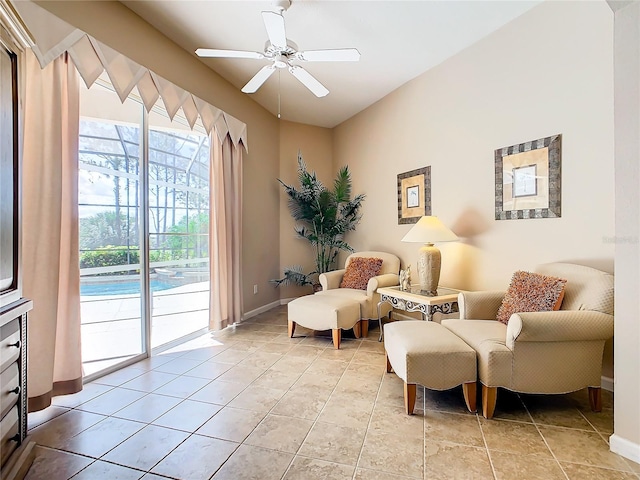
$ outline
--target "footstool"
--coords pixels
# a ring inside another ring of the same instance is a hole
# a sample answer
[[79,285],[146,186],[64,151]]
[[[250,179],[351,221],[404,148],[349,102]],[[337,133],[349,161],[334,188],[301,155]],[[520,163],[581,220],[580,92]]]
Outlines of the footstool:
[[353,328],[356,338],[360,338],[360,329],[361,323],[359,303],[349,299],[345,299],[337,296],[321,295],[307,295],[296,299],[288,303],[288,331],[289,337],[293,337],[297,324],[313,330],[332,330],[333,344],[335,349],[339,349],[341,340],[341,330]]
[[384,343],[387,362],[387,372],[394,371],[404,382],[404,396],[406,413],[412,415],[416,398],[416,384],[435,390],[446,390],[462,384],[464,397],[468,409],[472,412],[476,412],[476,389],[477,371],[475,350],[446,328],[437,323],[429,321],[398,321],[384,325]]

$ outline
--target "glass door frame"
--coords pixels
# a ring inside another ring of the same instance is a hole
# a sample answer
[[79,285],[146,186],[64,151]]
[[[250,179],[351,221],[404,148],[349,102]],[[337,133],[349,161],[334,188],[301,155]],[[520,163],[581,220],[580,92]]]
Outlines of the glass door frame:
[[[142,120],[140,125],[139,194],[139,237],[140,253],[139,257],[140,275],[141,352],[108,367],[83,377],[83,383],[87,383],[160,353],[186,341],[196,338],[208,332],[209,328],[205,327],[153,348],[151,339],[152,333],[152,296],[150,274],[150,214],[149,210],[150,204],[149,194],[150,180],[149,135],[150,128],[149,115],[141,100],[133,94],[129,98],[139,103],[142,110]],[[116,93],[111,85],[96,81],[102,86]]]

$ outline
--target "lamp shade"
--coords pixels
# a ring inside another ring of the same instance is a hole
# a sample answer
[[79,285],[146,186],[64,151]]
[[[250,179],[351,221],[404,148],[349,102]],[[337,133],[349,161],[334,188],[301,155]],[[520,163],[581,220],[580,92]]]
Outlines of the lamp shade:
[[460,239],[435,216],[423,216],[400,241],[404,242],[427,243],[456,241]]

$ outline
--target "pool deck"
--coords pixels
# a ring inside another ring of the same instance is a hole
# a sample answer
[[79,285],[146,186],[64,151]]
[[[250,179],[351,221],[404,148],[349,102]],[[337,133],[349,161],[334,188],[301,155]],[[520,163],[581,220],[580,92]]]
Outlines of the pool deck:
[[[140,294],[100,295],[81,296],[81,321],[83,366],[87,375],[134,355],[142,353],[143,347]],[[152,293],[152,334],[151,343],[153,348],[208,326],[209,318],[209,281],[194,283]]]

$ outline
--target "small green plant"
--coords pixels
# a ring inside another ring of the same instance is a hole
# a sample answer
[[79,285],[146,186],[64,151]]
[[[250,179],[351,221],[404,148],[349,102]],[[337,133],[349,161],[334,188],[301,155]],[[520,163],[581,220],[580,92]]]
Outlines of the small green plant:
[[284,278],[271,280],[276,286],[293,284],[302,286],[317,284],[317,275],[332,270],[340,250],[353,251],[352,247],[344,241],[345,233],[355,230],[361,219],[360,210],[366,195],[360,194],[351,199],[352,183],[350,173],[347,166],[342,167],[338,172],[331,190],[324,186],[314,172],[309,172],[300,152],[298,152],[298,172],[299,188],[286,184],[278,179],[288,197],[288,204],[291,215],[298,222],[295,229],[299,238],[307,240],[315,251],[315,270],[305,274],[301,266],[284,267]]

